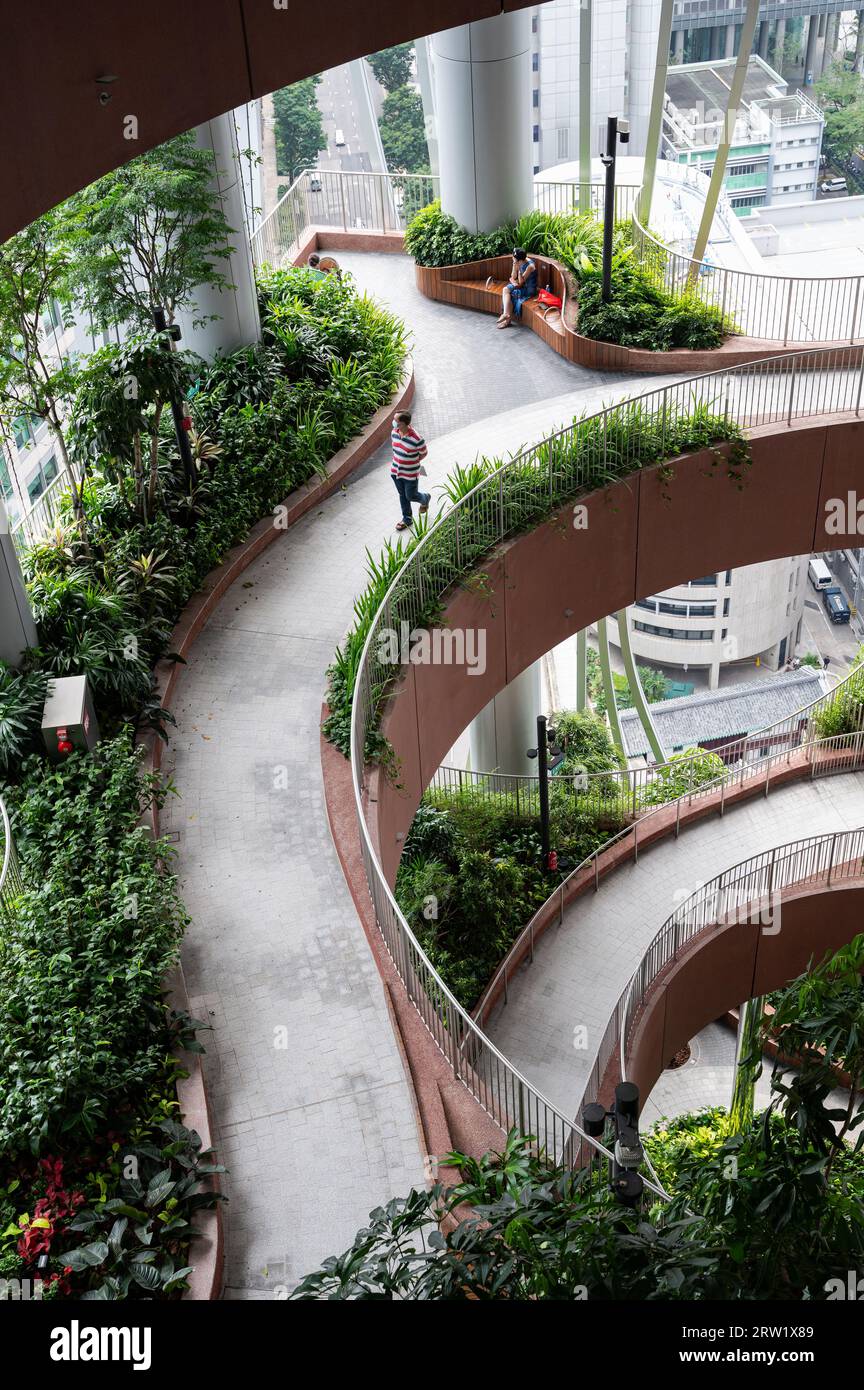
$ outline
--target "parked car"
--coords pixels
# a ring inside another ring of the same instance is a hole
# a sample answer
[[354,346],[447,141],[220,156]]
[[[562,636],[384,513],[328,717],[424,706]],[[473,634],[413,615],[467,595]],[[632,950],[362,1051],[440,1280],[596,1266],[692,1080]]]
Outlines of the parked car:
[[316,174],[311,174],[309,182],[309,187],[311,192],[317,193],[322,191],[322,183],[320,177]]
[[832,586],[821,591],[826,612],[832,623],[838,624],[849,623],[851,614],[849,606],[839,586]]
[[848,190],[846,178],[832,178],[821,181],[820,188],[823,194],[846,194]]

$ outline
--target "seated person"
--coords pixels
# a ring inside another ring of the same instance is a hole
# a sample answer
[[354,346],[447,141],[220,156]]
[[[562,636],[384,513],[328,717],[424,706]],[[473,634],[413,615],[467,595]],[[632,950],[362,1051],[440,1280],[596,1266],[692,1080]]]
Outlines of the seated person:
[[534,297],[537,291],[537,270],[536,265],[523,248],[515,248],[513,252],[513,261],[509,283],[504,286],[502,297],[502,313],[499,317],[497,327],[504,328],[510,326],[513,317],[520,318],[523,300]]
[[314,278],[319,279],[325,278],[326,273],[325,269],[321,267],[321,259],[318,253],[311,253],[307,259],[307,266]]

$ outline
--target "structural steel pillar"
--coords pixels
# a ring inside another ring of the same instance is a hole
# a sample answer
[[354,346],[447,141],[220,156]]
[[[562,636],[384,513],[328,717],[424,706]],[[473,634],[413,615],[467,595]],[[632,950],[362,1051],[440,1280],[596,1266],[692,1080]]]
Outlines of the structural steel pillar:
[[765,999],[760,996],[740,1004],[736,1047],[735,1070],[730,1108],[731,1131],[735,1134],[741,1133],[749,1127],[755,1112],[755,1092],[757,1076],[761,1062],[760,1038]]
[[601,675],[612,739],[617,749],[624,755],[624,749],[611,666],[607,626],[608,618],[601,618],[597,623],[598,643],[598,651],[601,671]]
[[578,711],[582,712],[588,708],[587,677],[587,629],[582,629],[577,633],[576,644],[576,706]]
[[817,34],[818,30],[818,15],[811,15],[809,18],[804,63],[804,85],[810,85],[813,76]]
[[738,55],[728,97],[723,135],[716,155],[705,204],[693,252],[693,259],[700,262],[704,257],[722,185],[747,71],[759,10],[759,0],[747,0],[747,9],[742,27]]
[[592,14],[593,0],[580,0],[579,55],[579,208],[582,213],[591,213],[591,174],[592,152],[591,146],[592,72]]
[[643,184],[640,196],[639,211],[641,224],[648,229],[662,129],[662,121],[667,79],[670,39],[674,0],[663,0],[660,14],[656,61],[643,169]]
[[533,207],[533,168],[531,130],[531,15],[527,8],[438,32],[431,37],[437,118],[442,209],[471,231],[489,231],[521,216]]
[[632,650],[630,638],[630,610],[626,608],[619,611],[617,615],[619,642],[623,658],[633,706],[637,712],[653,756],[656,762],[661,763],[665,762],[665,756],[648,703],[645,698]]

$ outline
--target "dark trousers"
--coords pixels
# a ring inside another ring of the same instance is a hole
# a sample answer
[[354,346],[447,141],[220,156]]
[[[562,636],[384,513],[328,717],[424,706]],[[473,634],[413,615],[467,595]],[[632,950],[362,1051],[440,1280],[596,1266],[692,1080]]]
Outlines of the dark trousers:
[[413,521],[412,503],[416,502],[420,505],[428,505],[431,499],[431,495],[420,491],[418,478],[399,478],[394,476],[393,481],[399,495],[402,518],[408,525]]

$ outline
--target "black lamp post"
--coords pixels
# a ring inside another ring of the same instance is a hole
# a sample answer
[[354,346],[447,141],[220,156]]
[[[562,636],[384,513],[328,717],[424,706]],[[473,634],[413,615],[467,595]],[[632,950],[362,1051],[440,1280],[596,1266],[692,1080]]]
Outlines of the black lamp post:
[[615,1089],[615,1099],[611,1110],[607,1112],[602,1105],[596,1102],[585,1106],[582,1113],[583,1126],[587,1136],[602,1139],[607,1119],[611,1119],[614,1127],[614,1156],[610,1162],[610,1188],[620,1204],[630,1207],[638,1206],[644,1187],[643,1179],[637,1170],[644,1158],[639,1132],[639,1090],[633,1082],[620,1082]]
[[[187,417],[180,401],[172,389],[170,402],[172,415],[179,452],[190,491],[195,481],[195,467],[187,427],[185,421]],[[167,333],[173,343],[180,341],[182,334],[179,325],[175,324],[168,327],[164,308],[157,306],[152,309],[154,325],[158,333]]]
[[606,171],[605,182],[603,245],[602,301],[608,303],[611,298],[611,268],[615,211],[615,174],[618,139],[623,145],[629,142],[630,127],[628,119],[620,119],[616,116],[608,116],[607,121],[606,152],[600,157]]
[[[538,783],[540,808],[541,856],[543,871],[557,867],[550,862],[550,837],[548,780],[550,770],[554,770],[563,760],[564,755],[554,744],[555,730],[547,730],[547,721],[545,716],[539,715],[537,719],[537,747],[526,751],[529,758],[538,758]],[[550,761],[547,735],[553,739],[552,757]]]

